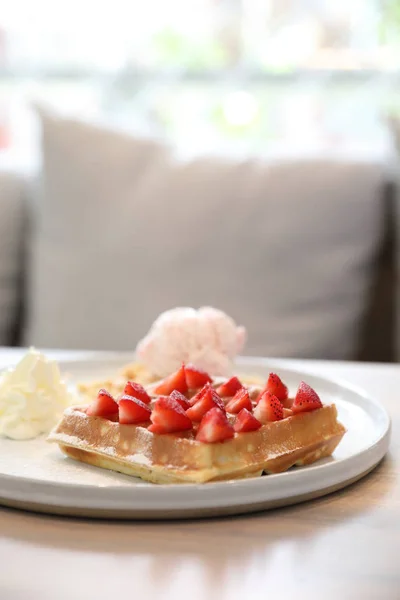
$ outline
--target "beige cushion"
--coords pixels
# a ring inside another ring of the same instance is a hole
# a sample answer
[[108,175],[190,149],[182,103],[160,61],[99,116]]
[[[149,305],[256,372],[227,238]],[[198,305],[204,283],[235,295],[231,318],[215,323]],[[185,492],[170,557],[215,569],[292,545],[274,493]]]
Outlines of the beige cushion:
[[133,349],[159,312],[177,305],[212,305],[224,309],[249,329],[248,353],[265,355],[346,358],[353,355],[366,292],[371,282],[371,268],[381,234],[382,220],[379,191],[382,175],[380,166],[371,162],[329,157],[235,161],[201,157],[184,162],[159,143],[132,138],[85,124],[43,116],[43,187],[32,251],[32,274],[29,292],[29,316],[26,342],[44,346],[113,349]]

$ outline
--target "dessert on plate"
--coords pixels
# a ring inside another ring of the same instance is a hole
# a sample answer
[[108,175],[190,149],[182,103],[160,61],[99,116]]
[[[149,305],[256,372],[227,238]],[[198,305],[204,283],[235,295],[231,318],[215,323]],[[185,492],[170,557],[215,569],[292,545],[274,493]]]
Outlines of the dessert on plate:
[[62,379],[58,364],[35,349],[31,347],[16,366],[5,371],[0,377],[0,436],[6,437],[17,440],[26,440],[35,438],[44,433],[48,433],[61,417],[65,408],[77,401],[76,397],[69,392],[66,384]]
[[216,376],[192,364],[182,364],[179,368],[159,381],[143,386],[139,382],[126,381],[123,390],[116,396],[106,389],[100,389],[89,404],[67,408],[60,422],[51,433],[48,440],[57,444],[66,455],[79,461],[141,478],[154,483],[203,483],[213,481],[244,478],[285,471],[295,465],[307,465],[332,454],[346,430],[338,421],[335,405],[324,405],[316,392],[306,382],[301,382],[294,396],[290,396],[287,387],[277,374],[271,372],[264,386],[245,383],[235,376]]
[[242,326],[237,326],[233,319],[222,311],[211,307],[203,307],[197,310],[189,307],[179,307],[164,312],[155,320],[146,336],[136,345],[136,360],[122,368],[115,376],[110,379],[81,384],[77,387],[81,395],[89,402],[100,388],[105,388],[114,395],[121,394],[127,380],[133,380],[144,385],[154,382],[165,377],[178,368],[183,363],[191,363],[204,370],[217,375],[226,377],[233,374],[235,357],[243,350],[246,339],[246,329]]

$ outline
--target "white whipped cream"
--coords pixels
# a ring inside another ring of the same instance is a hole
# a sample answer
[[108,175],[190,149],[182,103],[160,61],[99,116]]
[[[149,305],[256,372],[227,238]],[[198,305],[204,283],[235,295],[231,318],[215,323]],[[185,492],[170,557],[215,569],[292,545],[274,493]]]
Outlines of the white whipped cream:
[[203,307],[198,310],[191,308],[184,307],[173,309],[162,313],[153,324],[148,334],[139,343],[136,350],[138,359],[155,375],[163,378],[178,368],[183,362],[190,363],[215,375],[228,376],[231,372],[234,359],[244,346],[246,338],[246,331],[244,327],[236,325],[232,318],[223,312],[212,307]]
[[30,349],[18,364],[4,373],[0,378],[0,434],[13,439],[20,440],[30,439],[50,431],[60,417],[65,408],[72,403],[73,397],[68,392],[66,384],[62,381],[58,364],[34,349]]

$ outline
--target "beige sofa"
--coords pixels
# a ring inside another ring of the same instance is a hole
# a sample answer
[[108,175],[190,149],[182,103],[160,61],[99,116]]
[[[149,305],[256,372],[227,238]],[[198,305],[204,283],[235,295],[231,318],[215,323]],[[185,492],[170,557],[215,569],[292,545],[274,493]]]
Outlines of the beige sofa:
[[384,164],[374,157],[342,156],[331,152],[316,156],[267,155],[242,159],[210,156],[182,157],[160,142],[131,137],[105,128],[43,115],[43,167],[35,179],[4,173],[0,176],[0,344],[31,344],[48,347],[130,350],[160,311],[176,305],[214,305],[226,310],[249,329],[248,354],[388,361],[398,360],[396,333],[397,312],[395,239],[398,228],[395,186]]

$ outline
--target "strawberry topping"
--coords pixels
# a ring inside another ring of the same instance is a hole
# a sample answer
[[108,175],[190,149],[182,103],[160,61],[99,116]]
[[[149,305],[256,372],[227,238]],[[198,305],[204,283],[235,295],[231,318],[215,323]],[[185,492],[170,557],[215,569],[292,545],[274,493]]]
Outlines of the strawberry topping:
[[277,397],[280,402],[286,401],[288,397],[288,389],[286,385],[282,381],[278,375],[274,373],[270,373],[267,381],[266,388],[272,394]]
[[288,397],[288,389],[286,385],[282,381],[278,375],[274,373],[270,373],[266,384],[264,388],[260,393],[256,401],[258,403],[262,396],[264,392],[269,391],[273,395],[277,397],[284,407],[290,408],[292,401]]
[[162,425],[158,425],[153,423],[147,428],[148,430],[149,431],[155,434],[164,434],[169,432],[166,432],[164,427]]
[[237,416],[234,424],[234,428],[235,432],[249,432],[258,430],[262,425],[255,416],[244,407]]
[[184,410],[186,410],[191,407],[190,406],[189,402],[185,396],[183,394],[176,390],[174,390],[170,395],[171,398],[177,401]]
[[149,420],[151,412],[150,407],[140,400],[132,396],[125,394],[119,399],[119,420],[120,424],[134,424],[143,422]]
[[229,422],[224,411],[216,407],[214,407],[206,413],[202,419],[197,432],[196,439],[198,441],[208,443],[221,442],[230,439],[234,436],[234,430],[232,426]]
[[198,402],[207,392],[210,389],[211,393],[216,400],[216,401],[221,400],[220,396],[210,383],[206,383],[204,387],[199,390],[193,397],[189,399],[189,404],[192,406]]
[[189,399],[189,404],[192,406],[198,402],[205,394],[210,386],[210,384],[205,384],[205,386],[198,391],[193,397]]
[[109,417],[118,413],[118,405],[112,396],[108,391],[104,389],[100,389],[97,398],[87,407],[86,414],[89,416],[95,416],[109,418]]
[[303,412],[311,411],[317,409],[322,408],[322,403],[318,395],[309,385],[302,381],[300,384],[295,397],[292,407],[293,414],[297,414]]
[[186,414],[192,421],[199,422],[208,411],[213,408],[216,407],[225,412],[224,404],[221,399],[217,393],[210,385],[211,384],[207,384],[201,391],[202,393],[200,397],[186,412]]
[[158,433],[172,433],[172,432],[188,430],[192,429],[192,422],[178,402],[174,398],[162,396],[155,402],[150,418],[153,424],[158,427],[154,428],[150,425],[149,430]]
[[184,394],[188,391],[188,386],[186,381],[185,370],[183,364],[180,369],[163,380],[154,390],[155,394],[160,395],[167,395],[171,394],[175,390],[176,390]]
[[262,395],[260,400],[254,410],[254,416],[262,423],[281,420],[284,417],[283,412],[283,408],[282,404],[277,397],[272,394],[268,391],[265,391]]
[[212,381],[211,377],[203,370],[199,369],[191,364],[185,366],[186,383],[189,389],[194,389],[203,387],[207,383],[211,383]]
[[145,404],[150,404],[151,400],[150,396],[148,394],[144,388],[141,384],[130,381],[128,381],[124,388],[124,394],[131,396],[139,400]]
[[240,388],[236,393],[227,403],[225,406],[226,411],[233,414],[237,414],[244,408],[251,412],[252,408],[252,404],[249,395],[248,390],[244,388]]
[[227,381],[219,386],[217,389],[218,394],[222,397],[231,397],[235,395],[237,391],[243,387],[241,383],[237,377],[233,376]]

